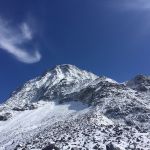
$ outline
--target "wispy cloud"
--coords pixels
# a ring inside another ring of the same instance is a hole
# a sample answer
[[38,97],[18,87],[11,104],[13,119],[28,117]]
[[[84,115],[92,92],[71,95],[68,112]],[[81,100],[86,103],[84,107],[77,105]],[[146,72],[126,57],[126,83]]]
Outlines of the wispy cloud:
[[20,26],[22,27],[20,27],[24,37],[29,40],[33,39],[32,38],[32,34],[31,30],[27,24],[28,23],[24,23]]
[[[114,0],[108,3],[109,4],[108,7],[115,10],[117,13],[119,10],[119,13],[125,15],[127,12],[127,15],[122,17],[128,21],[127,23],[127,27],[131,29],[132,27],[132,31],[133,32],[129,33],[133,35],[135,39],[139,38],[143,38],[149,36],[150,34],[150,0]],[[129,23],[132,26],[128,26]]]
[[117,0],[115,4],[115,5],[120,6],[119,8],[123,10],[125,9],[128,10],[139,10],[146,11],[144,10],[148,11],[146,10],[150,11],[150,0]]
[[148,0],[129,0],[131,1],[128,0],[127,4],[128,8],[132,9],[145,10],[150,10],[150,1]]
[[24,48],[25,43],[30,43],[33,37],[33,35],[30,28],[29,27],[27,23],[25,23],[25,22],[20,25],[20,27],[12,27],[10,23],[5,20],[1,18],[0,19],[0,47],[3,51],[4,50],[13,56],[18,60],[25,63],[32,64],[30,63],[35,63],[41,60],[41,55],[39,51],[37,50],[30,50],[30,51]]

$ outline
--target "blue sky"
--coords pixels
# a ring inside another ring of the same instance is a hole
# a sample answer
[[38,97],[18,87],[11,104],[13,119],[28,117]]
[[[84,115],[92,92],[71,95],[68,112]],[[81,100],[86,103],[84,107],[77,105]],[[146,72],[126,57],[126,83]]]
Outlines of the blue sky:
[[8,98],[11,92],[28,80],[33,78],[42,73],[46,70],[58,64],[73,64],[79,67],[90,71],[98,75],[104,75],[112,78],[120,82],[127,80],[138,74],[149,74],[150,58],[150,4],[149,0],[87,0],[25,0],[0,0],[0,92],[0,100],[1,102]]

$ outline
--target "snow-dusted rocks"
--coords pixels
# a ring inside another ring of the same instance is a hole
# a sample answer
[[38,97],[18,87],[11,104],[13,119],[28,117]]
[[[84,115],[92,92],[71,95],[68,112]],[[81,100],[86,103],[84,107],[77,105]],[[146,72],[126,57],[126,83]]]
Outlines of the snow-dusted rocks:
[[0,114],[0,121],[5,121],[12,117],[11,113],[4,113]]
[[141,92],[145,92],[149,90],[150,90],[150,76],[140,75],[138,75],[131,80],[126,83],[127,85],[128,86],[133,89]]
[[103,76],[99,77],[89,72],[80,69],[72,65],[64,65],[59,65],[45,73],[41,76],[29,81],[16,91],[12,93],[12,95],[5,103],[0,106],[0,150],[49,150],[53,149],[58,150],[124,150],[150,150],[150,96],[149,92],[150,84],[150,77],[139,75],[124,84],[121,84],[109,78]]

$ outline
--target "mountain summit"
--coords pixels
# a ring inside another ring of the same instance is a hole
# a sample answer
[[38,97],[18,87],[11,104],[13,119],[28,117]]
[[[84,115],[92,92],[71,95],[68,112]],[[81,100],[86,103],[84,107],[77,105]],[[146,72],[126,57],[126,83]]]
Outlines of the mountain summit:
[[21,88],[17,91],[13,92],[13,94],[8,100],[6,103],[7,104],[11,107],[17,107],[15,106],[21,107],[31,102],[36,102],[42,100],[48,101],[53,100],[57,100],[61,99],[66,98],[69,94],[79,90],[81,88],[97,78],[99,78],[97,76],[89,72],[82,70],[81,70],[75,66],[66,64],[62,65],[59,65],[52,69],[47,71],[43,76],[40,76],[32,80],[31,80],[24,84],[22,88]]
[[102,76],[98,76],[69,64],[62,65],[59,65],[40,76],[27,82],[20,88],[12,93],[11,97],[6,102],[0,106],[0,150],[53,150],[51,149],[60,150],[81,150],[79,149],[88,150],[92,150],[96,149],[101,150],[138,150],[142,149],[146,150],[150,149],[150,93],[149,95],[150,80],[149,76],[139,75],[128,81],[123,84],[119,83],[112,79]]

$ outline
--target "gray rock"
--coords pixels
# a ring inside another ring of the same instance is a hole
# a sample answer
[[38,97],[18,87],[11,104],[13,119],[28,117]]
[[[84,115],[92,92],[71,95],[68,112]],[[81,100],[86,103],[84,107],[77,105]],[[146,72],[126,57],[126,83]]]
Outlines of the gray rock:
[[5,114],[1,114],[0,117],[0,121],[5,121],[12,117],[11,113],[3,113]]
[[72,147],[71,150],[78,150],[80,149],[76,147]]
[[124,150],[118,146],[113,144],[114,143],[110,143],[106,145],[106,150]]
[[51,144],[42,149],[43,150],[58,150],[60,149],[53,144]]

